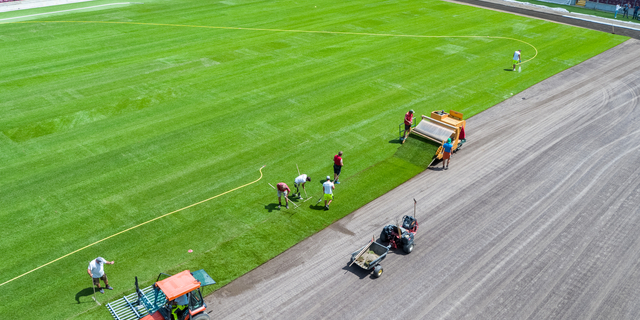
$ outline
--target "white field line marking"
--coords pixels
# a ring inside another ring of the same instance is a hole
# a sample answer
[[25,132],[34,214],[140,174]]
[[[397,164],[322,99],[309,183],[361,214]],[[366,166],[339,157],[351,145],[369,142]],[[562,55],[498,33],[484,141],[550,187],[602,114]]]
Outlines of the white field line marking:
[[87,7],[71,9],[58,11],[42,13],[35,14],[22,16],[8,18],[0,19],[0,21],[16,19],[31,17],[35,16],[52,14],[66,12],[81,10],[99,7],[114,5],[130,4],[130,2],[127,2],[123,3],[115,3],[99,5]]
[[173,214],[187,209],[209,201],[255,183],[261,180],[263,176],[262,170],[266,165],[259,168],[260,176],[258,179],[251,182],[232,189],[206,199],[187,206],[173,211],[141,223],[137,225],[121,231],[71,252],[22,274],[4,282],[0,283],[0,287],[4,285],[20,278],[26,275],[51,264],[83,250],[93,246],[99,243],[142,226],[149,223]]
[[384,34],[370,33],[348,32],[333,31],[301,30],[276,29],[258,28],[232,27],[203,26],[197,25],[162,24],[158,23],[129,22],[121,21],[23,21],[21,22],[12,22],[15,23],[91,23],[114,24],[142,25],[151,26],[166,26],[177,27],[200,28],[214,29],[231,30],[241,30],[256,31],[279,32],[303,33],[324,34],[334,34],[347,35],[366,36],[389,37],[425,38],[479,38],[498,39],[511,40],[523,43],[531,47],[535,52],[534,56],[520,63],[526,63],[536,58],[538,54],[538,49],[530,43],[519,39],[499,36],[448,36],[444,35],[440,36],[434,35],[418,35],[396,34]]

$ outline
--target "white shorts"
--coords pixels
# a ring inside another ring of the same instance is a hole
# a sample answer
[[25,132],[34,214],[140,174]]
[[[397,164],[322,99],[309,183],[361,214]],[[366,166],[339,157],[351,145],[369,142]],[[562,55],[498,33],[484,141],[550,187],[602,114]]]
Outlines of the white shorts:
[[277,193],[278,191],[278,197],[282,197],[281,196],[283,193],[285,197],[287,197],[288,193],[288,191],[287,190],[283,191],[278,190]]

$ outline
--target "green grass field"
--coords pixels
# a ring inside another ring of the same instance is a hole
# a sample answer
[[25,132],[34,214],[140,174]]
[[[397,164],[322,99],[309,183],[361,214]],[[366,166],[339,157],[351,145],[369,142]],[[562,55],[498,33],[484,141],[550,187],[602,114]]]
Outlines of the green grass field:
[[[144,285],[150,285],[158,273],[204,268],[219,283],[204,290],[210,293],[426,169],[434,146],[412,138],[404,145],[396,144],[398,125],[409,108],[423,115],[437,109],[454,109],[470,117],[547,78],[620,43],[628,38],[439,1],[256,1],[150,0],[138,5],[121,5],[26,18],[0,25],[3,57],[0,61],[0,178],[0,239],[0,284],[78,249],[149,220],[259,179],[262,164],[264,177],[254,184],[111,238],[0,286],[0,319],[29,315],[47,319],[109,319],[107,309],[94,304],[86,264],[98,255],[117,262],[105,267],[114,290],[97,297],[103,304],[133,291],[133,277],[137,275]],[[307,187],[312,200],[301,203],[301,209],[278,210],[276,195],[267,183],[287,182],[292,187],[297,165],[314,180]],[[344,150],[343,183],[336,187],[336,199],[329,212],[313,205],[321,194],[320,179],[332,173],[332,156]],[[464,38],[453,36],[485,36],[515,38],[536,46],[539,56],[523,65],[521,73],[509,71],[513,50],[522,49],[524,61],[532,57],[535,50],[520,41],[484,37]],[[115,2],[95,1],[87,3],[0,14],[0,19]],[[466,128],[471,144],[475,127]],[[242,29],[201,28],[197,26],[246,28]],[[324,31],[328,33],[311,33],[294,31]]]

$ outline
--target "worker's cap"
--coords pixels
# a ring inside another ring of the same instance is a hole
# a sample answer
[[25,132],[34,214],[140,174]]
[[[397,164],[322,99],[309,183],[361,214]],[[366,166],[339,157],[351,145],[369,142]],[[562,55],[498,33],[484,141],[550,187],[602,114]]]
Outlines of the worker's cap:
[[330,180],[330,176],[328,176],[327,175],[326,180]]
[[412,109],[408,112],[413,113],[414,113],[414,110]]
[[98,264],[102,263],[103,262],[101,261],[105,259],[103,257],[99,257],[95,259]]
[[306,181],[311,181],[310,177],[308,175]]
[[452,139],[450,138],[449,137],[447,142],[450,143],[451,143]]

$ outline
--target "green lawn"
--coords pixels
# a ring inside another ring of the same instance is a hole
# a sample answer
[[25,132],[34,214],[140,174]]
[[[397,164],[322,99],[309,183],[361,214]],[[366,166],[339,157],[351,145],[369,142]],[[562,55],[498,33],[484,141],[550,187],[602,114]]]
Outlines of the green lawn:
[[[105,268],[115,290],[97,297],[104,303],[132,292],[134,275],[148,286],[159,273],[204,268],[219,283],[204,290],[210,293],[426,169],[435,147],[414,138],[403,145],[396,144],[398,125],[409,108],[423,115],[437,109],[454,109],[470,117],[532,85],[620,43],[628,38],[439,1],[255,1],[151,0],[139,5],[115,6],[29,18],[1,25],[0,99],[0,225],[0,284],[89,244],[136,225],[258,179],[260,166],[266,165],[260,181],[239,190],[123,233],[0,286],[0,319],[28,312],[44,319],[82,318],[87,319],[110,318],[106,308],[95,306],[86,267],[98,255],[117,262]],[[312,199],[295,210],[276,210],[277,196],[267,183],[287,182],[292,187],[297,165],[314,179],[307,187]],[[344,150],[343,178],[330,211],[312,205],[321,194],[320,179],[331,174],[332,156]],[[518,41],[497,38],[409,37],[400,35],[433,36],[486,36],[516,38],[535,46],[540,54],[524,65],[521,73],[509,71],[513,50],[522,49],[524,60],[532,58],[534,49]],[[1,14],[1,18],[109,3],[96,2]],[[270,30],[197,28],[193,26],[257,28]],[[290,30],[327,31],[335,33],[303,33]],[[469,143],[473,143],[473,126],[467,128]],[[128,22],[122,24],[71,21]]]

